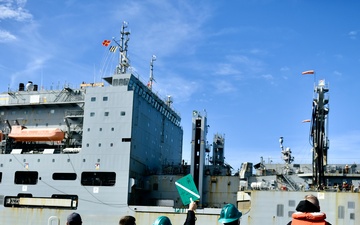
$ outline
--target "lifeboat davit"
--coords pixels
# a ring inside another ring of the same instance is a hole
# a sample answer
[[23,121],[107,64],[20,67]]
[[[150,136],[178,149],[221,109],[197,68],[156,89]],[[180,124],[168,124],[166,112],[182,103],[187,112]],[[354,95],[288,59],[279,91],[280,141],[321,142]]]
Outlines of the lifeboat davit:
[[65,138],[65,133],[58,128],[45,128],[27,129],[26,127],[22,126],[13,126],[11,130],[11,132],[8,136],[16,141],[61,141]]

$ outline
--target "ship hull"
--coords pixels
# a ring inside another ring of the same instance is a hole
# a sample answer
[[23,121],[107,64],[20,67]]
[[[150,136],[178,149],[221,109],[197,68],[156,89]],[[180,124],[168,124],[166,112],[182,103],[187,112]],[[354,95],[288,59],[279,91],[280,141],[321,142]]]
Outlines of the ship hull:
[[[334,225],[351,224],[359,224],[360,213],[358,209],[360,197],[359,193],[327,192],[305,192],[259,191],[252,191],[248,192],[238,192],[238,202],[239,208],[243,213],[241,220],[241,225],[271,224],[269,225],[287,224],[291,219],[291,215],[295,210],[297,203],[308,194],[312,194],[319,197],[321,207],[321,211],[326,213],[327,217],[327,221]],[[153,222],[159,216],[168,216],[174,224],[181,224],[185,221],[186,215],[186,208],[179,208],[155,206],[106,205],[105,203],[96,203],[80,198],[77,212],[81,214],[84,224],[90,225],[101,224],[117,224],[122,216],[127,215],[133,215],[136,219],[138,224],[148,224]],[[0,223],[17,225],[24,224],[65,224],[67,215],[74,210],[44,209],[14,208],[8,208],[0,207]],[[208,208],[196,210],[197,224],[217,225],[220,209]],[[243,207],[243,195],[251,195],[250,207]],[[117,192],[111,192],[115,195]]]

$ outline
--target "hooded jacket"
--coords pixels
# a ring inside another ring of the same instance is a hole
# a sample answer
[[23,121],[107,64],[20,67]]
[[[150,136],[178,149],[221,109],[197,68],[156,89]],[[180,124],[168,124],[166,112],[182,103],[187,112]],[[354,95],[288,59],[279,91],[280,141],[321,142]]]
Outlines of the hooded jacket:
[[292,217],[293,219],[286,225],[331,225],[329,222],[325,221],[326,217],[326,214],[321,212],[319,208],[310,202],[306,200],[301,200],[303,201],[300,201],[296,208],[297,213],[293,213]]

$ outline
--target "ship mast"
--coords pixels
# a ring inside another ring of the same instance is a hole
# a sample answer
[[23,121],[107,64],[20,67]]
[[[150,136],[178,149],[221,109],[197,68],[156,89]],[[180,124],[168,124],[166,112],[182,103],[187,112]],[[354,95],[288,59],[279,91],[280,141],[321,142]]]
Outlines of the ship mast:
[[320,80],[318,84],[314,89],[315,96],[313,100],[313,107],[311,123],[310,137],[310,141],[312,146],[313,154],[312,162],[313,168],[313,184],[315,187],[319,187],[325,183],[324,171],[327,164],[327,153],[329,146],[329,142],[327,134],[328,119],[328,115],[329,109],[328,104],[329,100],[326,94],[329,90],[325,84],[325,80]]
[[152,89],[153,81],[155,81],[154,77],[153,76],[153,64],[155,60],[156,62],[156,56],[154,55],[153,54],[150,62],[150,75],[148,85],[148,87],[151,91]]
[[128,28],[128,24],[125,20],[122,25],[122,28],[120,34],[121,34],[120,43],[118,43],[113,37],[114,42],[117,43],[117,44],[119,48],[119,63],[116,70],[116,74],[125,74],[130,66],[129,61],[128,57],[127,59],[128,44],[130,32],[125,29]]

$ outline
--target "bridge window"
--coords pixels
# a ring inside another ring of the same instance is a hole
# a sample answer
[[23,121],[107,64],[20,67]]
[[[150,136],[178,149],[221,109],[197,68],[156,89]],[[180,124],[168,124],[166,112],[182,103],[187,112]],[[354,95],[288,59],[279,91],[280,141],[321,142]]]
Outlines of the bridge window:
[[81,184],[84,186],[113,186],[115,185],[116,177],[116,173],[114,172],[83,172],[81,176]]
[[77,176],[76,173],[53,173],[52,177],[54,181],[55,180],[76,180]]
[[16,171],[15,174],[14,183],[17,184],[26,184],[33,185],[37,184],[38,178],[38,172],[34,171]]

